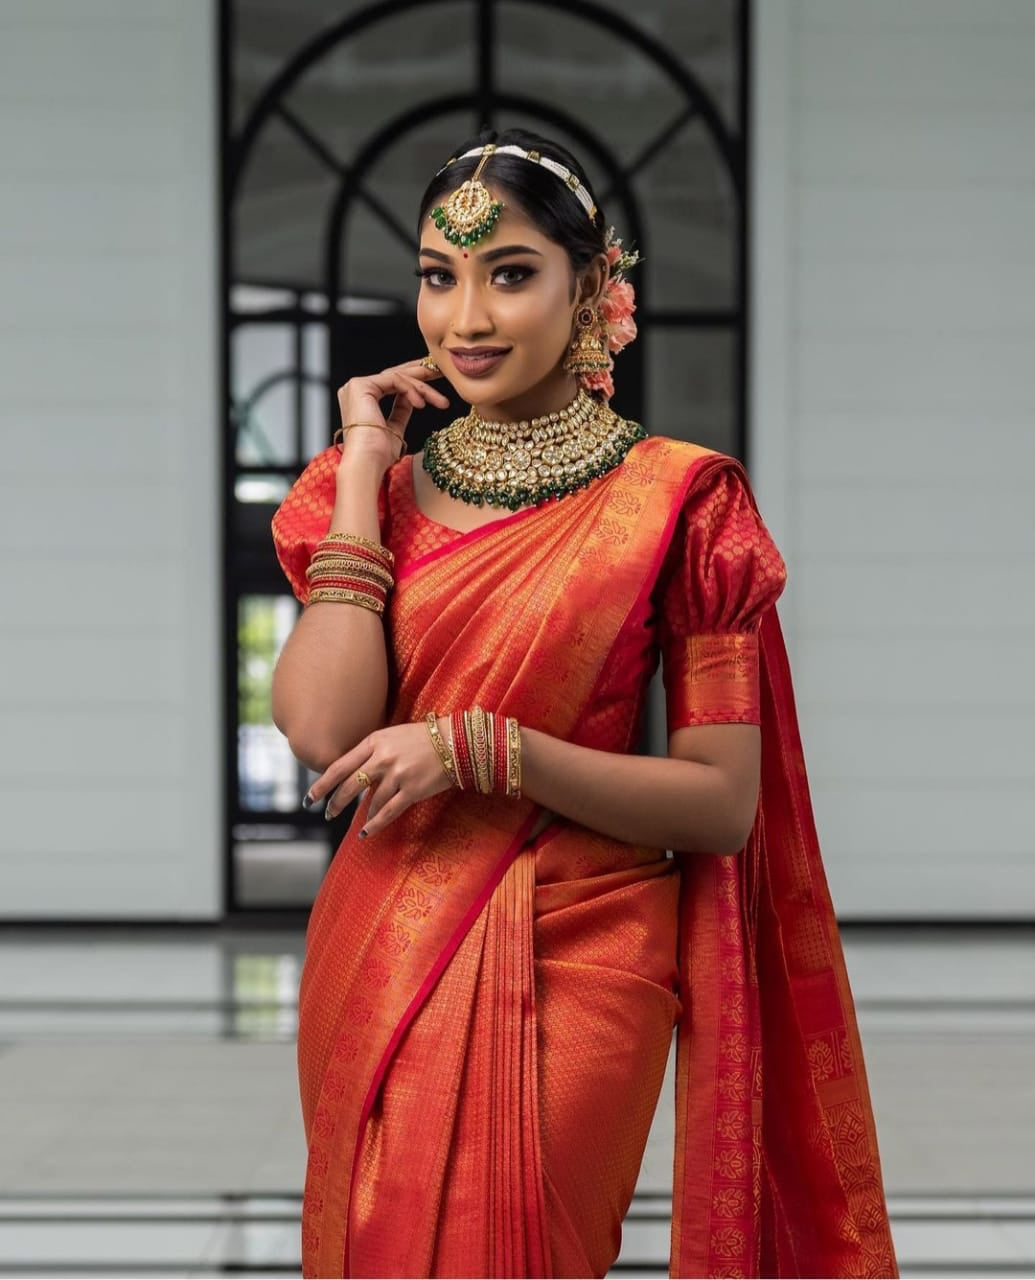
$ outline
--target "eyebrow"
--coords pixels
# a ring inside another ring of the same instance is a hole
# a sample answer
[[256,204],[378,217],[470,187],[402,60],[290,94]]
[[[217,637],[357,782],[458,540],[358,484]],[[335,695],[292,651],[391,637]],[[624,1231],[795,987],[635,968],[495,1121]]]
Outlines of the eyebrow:
[[[489,262],[509,254],[521,252],[531,253],[537,256],[544,256],[537,250],[527,245],[510,245],[492,249],[476,256],[483,261]],[[419,255],[425,255],[447,263],[452,261],[451,256],[433,249],[421,247],[419,251]]]

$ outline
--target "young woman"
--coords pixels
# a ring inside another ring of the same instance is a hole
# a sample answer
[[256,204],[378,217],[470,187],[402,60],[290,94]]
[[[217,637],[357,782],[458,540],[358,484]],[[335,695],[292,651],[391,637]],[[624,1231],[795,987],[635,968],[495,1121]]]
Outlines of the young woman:
[[[516,129],[466,142],[432,180],[420,204],[417,320],[430,355],[349,380],[339,391],[343,439],[313,459],[273,519],[277,554],[304,609],[275,670],[274,717],[298,758],[320,773],[304,803],[325,802],[328,816],[361,801],[312,907],[299,998],[298,1066],[308,1157],[302,1222],[304,1276],[603,1276],[616,1258],[675,1028],[678,1032],[672,1276],[896,1276],[872,1112],[850,988],[816,837],[786,655],[774,604],[787,575],[737,459],[646,431],[609,409],[611,356],[635,335],[630,253],[612,236],[577,159],[553,141]],[[412,456],[403,435],[414,409],[449,403],[433,383],[443,375],[472,407]],[[646,689],[661,657],[667,701],[668,756],[636,755]]]

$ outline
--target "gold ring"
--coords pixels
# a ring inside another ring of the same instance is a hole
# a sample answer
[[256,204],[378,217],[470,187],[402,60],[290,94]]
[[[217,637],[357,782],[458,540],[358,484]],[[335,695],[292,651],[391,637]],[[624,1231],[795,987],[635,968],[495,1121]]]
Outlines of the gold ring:
[[364,787],[368,787],[372,785],[372,780],[362,769],[356,772],[355,776],[361,783]]

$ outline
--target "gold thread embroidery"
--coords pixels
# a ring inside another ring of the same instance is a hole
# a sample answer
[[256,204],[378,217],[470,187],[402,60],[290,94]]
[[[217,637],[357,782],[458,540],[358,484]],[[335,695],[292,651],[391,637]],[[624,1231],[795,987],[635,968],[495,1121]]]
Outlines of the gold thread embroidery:
[[761,723],[758,674],[759,642],[757,631],[695,635],[687,637],[671,652],[664,677],[669,731],[692,724],[731,722]]

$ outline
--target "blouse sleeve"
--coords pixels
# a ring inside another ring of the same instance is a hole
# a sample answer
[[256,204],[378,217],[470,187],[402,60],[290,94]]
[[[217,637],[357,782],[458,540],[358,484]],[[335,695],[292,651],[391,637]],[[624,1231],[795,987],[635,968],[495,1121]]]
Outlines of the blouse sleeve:
[[658,629],[669,733],[684,726],[730,722],[761,724],[759,696],[759,632],[763,614],[782,593],[787,577],[786,566],[758,512],[746,483],[733,467],[719,470],[705,488],[689,496],[679,516],[662,576]]
[[[327,534],[336,498],[337,469],[341,454],[338,448],[332,445],[314,457],[296,480],[273,516],[271,525],[274,548],[279,562],[297,599],[305,606],[309,603],[309,586],[305,573],[317,544]],[[378,490],[378,509],[379,523],[384,523],[386,480]]]

